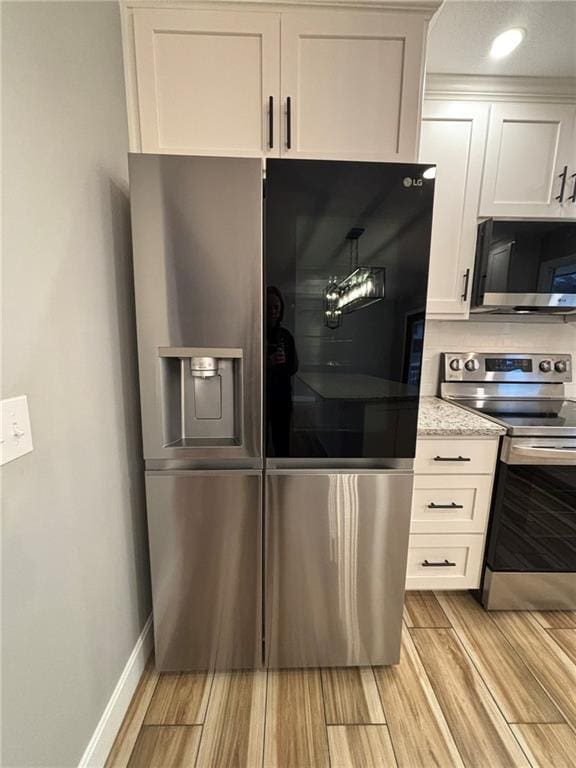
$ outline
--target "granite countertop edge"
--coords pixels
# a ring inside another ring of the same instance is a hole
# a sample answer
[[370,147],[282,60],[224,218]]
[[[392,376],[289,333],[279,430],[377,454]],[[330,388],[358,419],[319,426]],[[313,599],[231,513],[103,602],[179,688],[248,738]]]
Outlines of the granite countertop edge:
[[433,436],[468,436],[497,437],[506,433],[506,429],[500,425],[490,420],[451,403],[436,397],[421,397],[420,402],[418,428],[418,436],[422,437]]

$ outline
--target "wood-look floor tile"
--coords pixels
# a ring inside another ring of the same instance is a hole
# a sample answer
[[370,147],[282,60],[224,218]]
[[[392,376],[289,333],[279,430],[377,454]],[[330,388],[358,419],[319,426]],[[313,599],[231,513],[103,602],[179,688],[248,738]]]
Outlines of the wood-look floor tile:
[[202,729],[200,726],[144,726],[139,735],[127,768],[193,768],[197,753]]
[[264,761],[265,768],[329,768],[329,756],[320,671],[309,669],[307,670],[277,670],[269,672],[266,714],[266,727]]
[[144,721],[146,725],[186,725],[203,724],[212,680],[212,674],[206,673],[191,673],[169,674],[161,674]]
[[458,640],[454,630],[445,628],[433,629],[414,628],[411,632],[415,645],[460,753],[467,768],[505,768],[522,767],[529,768],[529,764],[488,690],[485,684]]
[[435,766],[439,768],[462,767],[463,763],[447,725],[442,711],[434,694],[408,630],[404,628],[402,639],[402,652],[400,664],[396,666],[375,668],[374,670],[384,709],[397,761],[400,768],[421,768],[425,766]]
[[327,725],[370,724],[385,724],[385,719],[372,668],[357,668],[334,668],[322,670],[322,685],[324,698],[326,721]]
[[127,766],[155,689],[159,676],[154,667],[154,658],[152,654],[147,664],[115,740],[104,768],[123,768]]
[[397,765],[388,729],[385,725],[359,725],[349,726],[328,726],[328,737],[331,768],[396,768]]
[[534,768],[574,768],[576,764],[576,733],[566,724],[516,724],[511,727]]
[[576,611],[535,611],[531,613],[543,627],[548,629],[565,628],[572,628],[576,629]]
[[444,592],[438,594],[439,601],[450,620],[460,640],[476,666],[508,722],[540,723],[545,722],[564,722],[563,716],[520,657],[508,642],[490,617],[497,612],[487,613],[469,594]]
[[430,591],[409,591],[405,593],[405,620],[408,627],[451,627],[450,622],[439,603],[434,593]]
[[576,629],[554,629],[547,632],[554,641],[558,644],[571,659],[575,665],[576,663]]
[[215,672],[196,766],[196,768],[256,767],[261,765],[263,746],[266,693],[266,671],[257,671]]
[[553,699],[565,717],[572,725],[576,727],[576,666],[566,655],[559,646],[528,612],[493,612],[492,619],[515,649],[522,657],[528,667]]

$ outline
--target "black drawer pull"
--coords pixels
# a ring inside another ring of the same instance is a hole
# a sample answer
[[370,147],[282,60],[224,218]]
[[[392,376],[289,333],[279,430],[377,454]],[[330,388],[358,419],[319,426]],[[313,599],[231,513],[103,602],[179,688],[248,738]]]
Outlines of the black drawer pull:
[[454,457],[444,457],[438,456],[434,457],[434,461],[441,462],[470,462],[472,458],[460,456]]
[[576,203],[576,173],[575,173],[571,175],[571,178],[574,179],[574,184],[573,188],[572,195],[567,198],[570,202]]
[[432,502],[427,505],[429,509],[463,509],[465,505],[456,504],[454,501],[449,504],[437,504]]
[[422,563],[422,567],[453,567],[457,564],[446,559],[442,562],[429,562],[426,558]]
[[286,130],[286,149],[292,149],[292,123],[291,102],[291,98],[289,95],[286,100],[286,123],[287,121]]

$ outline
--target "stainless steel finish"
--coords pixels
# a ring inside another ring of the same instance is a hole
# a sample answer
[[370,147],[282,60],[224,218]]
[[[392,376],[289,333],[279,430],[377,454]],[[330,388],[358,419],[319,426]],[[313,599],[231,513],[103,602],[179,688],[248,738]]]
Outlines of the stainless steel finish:
[[173,459],[145,460],[145,466],[146,471],[164,471],[173,472],[187,470],[238,470],[263,469],[263,460],[254,461],[248,458],[246,459],[223,459],[219,460],[205,459],[190,460],[188,459]]
[[[532,354],[528,353],[478,352],[454,352],[442,354],[442,369],[444,382],[487,382],[550,383],[565,383],[572,381],[572,359],[570,354],[558,353]],[[532,372],[524,372],[516,371],[508,372],[486,371],[486,361],[501,358],[516,360],[529,358],[532,362]],[[540,367],[542,363],[551,363],[550,370],[545,370]],[[558,363],[563,363],[562,370],[551,370]],[[464,365],[456,368],[451,365],[454,360]]]
[[190,363],[191,375],[196,378],[210,378],[218,375],[218,362],[216,358],[212,357],[190,357]]
[[576,311],[576,294],[544,293],[498,293],[486,292],[483,296],[482,304],[480,308],[485,310],[488,308],[496,311],[500,309],[512,311],[517,307],[528,310],[533,307],[537,308],[569,313]]
[[486,567],[482,595],[482,603],[487,610],[576,610],[576,573],[559,572],[555,573],[521,572],[496,572]]
[[541,361],[539,364],[539,370],[544,373],[548,373],[552,370],[553,366],[553,364],[551,360],[546,359],[546,360]]
[[569,438],[534,438],[524,439],[505,437],[502,443],[500,459],[507,464],[522,465],[565,465],[576,466],[576,440]]
[[266,477],[266,518],[267,544],[265,556],[267,664],[272,667],[342,666],[397,663],[399,659],[412,486],[412,473],[357,472],[353,473],[269,471]]
[[493,382],[482,383],[476,382],[456,383],[444,381],[441,385],[441,396],[446,399],[457,401],[460,406],[465,407],[465,403],[474,401],[503,400],[515,401],[520,400],[563,400],[565,391],[562,383],[554,384],[534,383],[519,384],[521,383]]
[[250,668],[261,664],[261,474],[257,472],[182,472],[146,472],[146,482],[153,596],[156,666],[161,671]]
[[187,358],[198,357],[204,355],[208,355],[213,358],[219,358],[233,359],[242,357],[242,350],[234,348],[226,347],[207,348],[203,347],[161,347],[158,351],[159,357],[168,357]]
[[555,362],[554,366],[554,370],[558,373],[562,373],[566,372],[567,368],[567,366],[566,361],[562,360],[560,360]]
[[[131,154],[129,159],[140,380],[144,450],[146,460],[187,460],[192,467],[196,461],[235,459],[262,459],[262,163],[260,159],[160,156]],[[228,444],[207,441],[200,445],[184,441],[166,443],[163,404],[167,396],[160,360],[166,357],[166,347],[201,348],[203,357],[225,357],[205,350],[233,348],[242,351],[241,431],[242,441],[229,440]]]
[[408,458],[389,459],[383,458],[343,459],[299,458],[266,458],[265,463],[267,469],[294,471],[301,469],[305,471],[320,470],[330,470],[337,473],[353,470],[376,470],[380,472],[391,470],[411,471],[414,466],[414,458]]

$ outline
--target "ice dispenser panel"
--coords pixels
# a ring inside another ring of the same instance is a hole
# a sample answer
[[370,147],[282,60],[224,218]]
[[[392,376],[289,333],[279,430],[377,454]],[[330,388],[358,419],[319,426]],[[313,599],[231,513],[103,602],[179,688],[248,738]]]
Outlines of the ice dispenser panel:
[[221,348],[161,348],[159,352],[160,358],[164,437],[164,447],[219,446],[240,445],[242,441],[241,427],[242,381],[242,350]]

